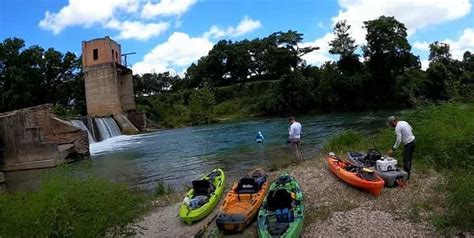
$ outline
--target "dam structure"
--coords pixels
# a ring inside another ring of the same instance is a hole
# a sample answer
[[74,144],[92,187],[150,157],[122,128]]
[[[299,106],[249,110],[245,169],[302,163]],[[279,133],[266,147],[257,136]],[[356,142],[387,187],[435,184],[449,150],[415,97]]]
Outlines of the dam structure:
[[82,64],[84,75],[86,97],[87,111],[89,117],[112,117],[117,123],[123,134],[135,134],[146,129],[146,117],[144,113],[137,111],[134,98],[133,81],[132,70],[122,63],[122,46],[109,37],[105,37],[82,42]]

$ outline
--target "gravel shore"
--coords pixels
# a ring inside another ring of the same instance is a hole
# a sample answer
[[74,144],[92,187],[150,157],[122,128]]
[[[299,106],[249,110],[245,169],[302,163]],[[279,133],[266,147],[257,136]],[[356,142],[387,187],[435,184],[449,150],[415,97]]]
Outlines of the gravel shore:
[[[443,195],[435,192],[436,185],[444,180],[434,172],[426,172],[420,175],[415,170],[406,188],[385,188],[380,197],[374,197],[368,193],[349,186],[330,173],[321,159],[314,159],[271,173],[269,177],[274,178],[282,171],[288,171],[299,181],[304,191],[306,208],[305,219],[305,227],[302,234],[303,237],[378,237],[382,236],[391,237],[435,237],[441,235],[436,233],[434,227],[429,223],[430,215],[426,210],[435,209],[441,204]],[[183,224],[178,217],[179,202],[168,206],[157,209],[132,226],[137,230],[136,237],[192,237],[218,213],[218,208],[204,220],[190,226]],[[242,234],[234,235],[232,237],[257,237],[255,223]],[[217,231],[213,220],[208,228],[205,236],[223,235]]]

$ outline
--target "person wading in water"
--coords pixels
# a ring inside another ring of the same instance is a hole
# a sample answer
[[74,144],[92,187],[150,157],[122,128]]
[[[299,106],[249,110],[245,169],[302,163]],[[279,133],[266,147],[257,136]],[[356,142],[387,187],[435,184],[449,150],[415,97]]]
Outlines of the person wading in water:
[[302,127],[300,123],[296,121],[294,117],[290,117],[289,120],[290,125],[289,132],[289,136],[288,140],[290,144],[290,148],[295,154],[297,161],[304,161],[300,148],[301,140],[301,133]]

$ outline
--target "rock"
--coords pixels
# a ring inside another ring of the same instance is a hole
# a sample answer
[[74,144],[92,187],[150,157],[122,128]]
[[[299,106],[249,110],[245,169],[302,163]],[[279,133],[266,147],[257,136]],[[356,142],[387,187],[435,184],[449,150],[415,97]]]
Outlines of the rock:
[[0,134],[3,144],[0,145],[3,150],[2,167],[3,171],[7,171],[31,169],[53,167],[65,162],[70,159],[80,158],[89,154],[89,145],[87,132],[80,129],[56,117],[52,112],[52,104],[46,104],[38,106],[7,112],[0,114]]

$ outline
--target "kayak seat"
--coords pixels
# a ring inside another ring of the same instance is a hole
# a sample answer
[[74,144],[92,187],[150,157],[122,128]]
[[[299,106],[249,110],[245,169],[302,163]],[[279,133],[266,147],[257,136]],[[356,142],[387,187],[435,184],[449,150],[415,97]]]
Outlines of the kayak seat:
[[284,234],[288,228],[289,227],[289,223],[270,223],[267,229],[269,233],[273,236],[277,236],[278,237]]
[[275,212],[276,217],[277,221],[277,223],[289,223],[293,221],[293,215],[291,211],[287,208],[282,208],[284,209],[276,209]]
[[290,182],[291,181],[291,177],[289,176],[281,176],[277,179],[276,183],[280,185],[283,185]]
[[369,172],[362,170],[358,172],[357,175],[363,179],[370,181],[372,181],[376,180],[377,177],[376,176],[374,172],[372,171],[373,172]]
[[258,190],[258,186],[254,178],[249,177],[245,177],[240,179],[237,187],[237,191],[235,191],[239,194],[250,194],[257,193],[259,189]]
[[212,184],[207,180],[193,180],[192,183],[194,192],[194,196],[209,196],[215,189],[214,185]]
[[258,190],[260,190],[260,189],[264,183],[265,183],[267,179],[267,175],[266,175],[260,170],[255,170],[250,176],[254,179],[257,185]]
[[292,207],[292,201],[293,201],[290,193],[285,189],[280,189],[276,190],[270,191],[267,197],[267,201],[266,205],[268,210],[271,211],[275,211],[278,209],[285,209],[283,208],[291,209]]

